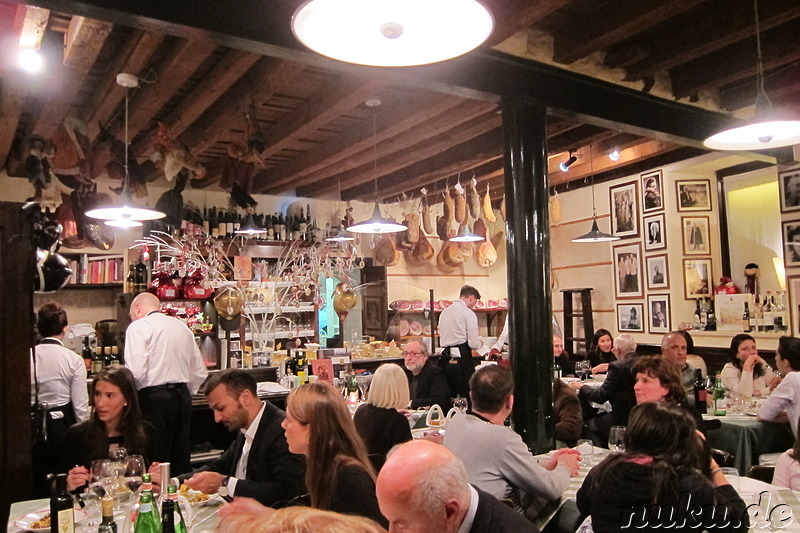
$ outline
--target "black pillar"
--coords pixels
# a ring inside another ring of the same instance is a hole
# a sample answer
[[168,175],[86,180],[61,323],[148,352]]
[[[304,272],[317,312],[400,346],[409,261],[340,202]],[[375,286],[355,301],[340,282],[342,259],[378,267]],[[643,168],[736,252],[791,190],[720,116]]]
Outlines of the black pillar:
[[552,378],[553,374],[552,339],[552,307],[550,287],[550,246],[549,239],[546,128],[546,107],[514,100],[504,100],[501,105],[505,141],[504,148],[507,243],[507,271],[510,317],[510,339],[512,366],[515,382],[515,401],[512,417],[514,427],[535,454],[552,449],[554,442],[552,415]]

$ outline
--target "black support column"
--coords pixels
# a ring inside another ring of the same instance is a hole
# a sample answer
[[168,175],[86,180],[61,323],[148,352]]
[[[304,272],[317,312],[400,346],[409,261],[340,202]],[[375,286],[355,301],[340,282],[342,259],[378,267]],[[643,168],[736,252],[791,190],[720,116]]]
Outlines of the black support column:
[[552,306],[550,288],[550,247],[549,236],[546,131],[546,110],[545,106],[514,100],[504,100],[501,105],[505,141],[504,145],[507,245],[507,278],[510,312],[510,343],[515,386],[515,401],[512,418],[514,428],[535,454],[552,449],[554,442],[552,414]]

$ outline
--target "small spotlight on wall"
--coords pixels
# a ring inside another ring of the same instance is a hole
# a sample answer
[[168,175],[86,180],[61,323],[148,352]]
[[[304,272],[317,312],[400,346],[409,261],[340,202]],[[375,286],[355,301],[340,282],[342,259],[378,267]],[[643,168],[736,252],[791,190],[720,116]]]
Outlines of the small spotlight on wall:
[[31,72],[35,72],[39,71],[42,65],[42,58],[39,52],[34,49],[22,49],[18,55],[18,61],[20,66],[26,71]]
[[569,152],[569,156],[567,160],[559,164],[559,167],[562,172],[566,172],[570,169],[568,168],[577,161],[577,157],[571,149]]
[[620,153],[618,149],[615,149],[609,153],[608,156],[611,161],[618,161],[620,157]]

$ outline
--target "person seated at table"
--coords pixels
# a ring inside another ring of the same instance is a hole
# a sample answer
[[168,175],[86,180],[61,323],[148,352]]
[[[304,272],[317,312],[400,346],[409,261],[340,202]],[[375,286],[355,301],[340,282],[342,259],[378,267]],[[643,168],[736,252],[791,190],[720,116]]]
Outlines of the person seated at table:
[[711,457],[709,446],[697,432],[693,419],[684,409],[667,402],[645,402],[632,409],[625,436],[625,452],[611,454],[589,472],[577,494],[577,506],[581,513],[591,516],[593,531],[597,533],[618,532],[628,527],[657,531],[667,527],[671,531],[693,531],[703,529],[711,531],[747,531],[748,527],[745,504]]
[[742,333],[734,336],[731,341],[729,353],[729,361],[723,368],[721,374],[722,383],[730,392],[738,393],[747,398],[768,396],[770,392],[770,386],[775,376],[770,366],[759,356],[755,340],[752,336]]
[[798,436],[798,419],[800,415],[800,367],[800,339],[783,335],[779,340],[775,357],[775,363],[778,371],[784,376],[781,382],[759,408],[757,415],[758,420],[782,423],[789,422],[794,436]]
[[445,375],[439,367],[429,361],[428,347],[420,338],[409,340],[405,345],[403,353],[404,363],[409,384],[410,408],[415,409],[431,406],[435,404],[439,405],[443,412],[447,412],[451,406],[449,389]]
[[587,354],[587,358],[590,362],[592,367],[592,374],[605,374],[608,369],[608,365],[616,360],[612,350],[613,346],[613,337],[610,331],[603,329],[598,329],[594,334]]
[[108,458],[109,448],[124,447],[129,455],[142,455],[146,465],[153,461],[167,461],[167,454],[162,450],[155,426],[143,419],[138,400],[133,375],[125,366],[113,365],[95,374],[92,382],[90,403],[91,411],[89,420],[72,426],[66,433],[60,461],[61,472],[68,471],[67,487],[70,491],[85,485],[92,479],[89,469],[93,460]]
[[514,505],[520,508],[526,507],[530,496],[538,496],[551,500],[559,498],[569,485],[571,477],[578,473],[579,454],[573,450],[565,449],[558,450],[541,463],[533,456],[519,434],[505,427],[504,422],[511,413],[514,401],[512,372],[497,365],[488,365],[478,369],[470,380],[472,410],[464,414],[456,414],[447,424],[443,445],[464,462],[470,483],[497,498],[511,500]]
[[554,436],[557,441],[556,445],[561,446],[574,447],[581,435],[583,428],[583,420],[580,402],[576,393],[572,388],[556,377],[553,381],[553,393],[554,403],[553,410]]
[[686,340],[687,346],[686,362],[694,369],[700,369],[701,373],[704,378],[708,375],[706,363],[702,357],[694,353],[695,347],[692,337],[688,331],[682,330],[676,331]]
[[693,393],[695,377],[695,368],[690,365],[687,361],[687,354],[688,344],[686,339],[682,333],[677,331],[667,332],[662,338],[661,343],[661,355],[675,365],[675,366],[682,378],[682,382],[687,404],[694,405],[694,397]]
[[563,338],[561,336],[554,334],[552,338],[553,340],[553,344],[554,364],[557,364],[561,370],[561,376],[572,376],[575,372],[574,362],[570,360],[569,353],[564,350]]
[[587,421],[587,428],[595,444],[606,447],[610,428],[615,425],[626,426],[631,408],[636,404],[634,389],[635,380],[631,370],[639,356],[636,352],[637,344],[630,334],[621,334],[614,341],[613,352],[618,359],[609,365],[606,380],[599,386],[595,387],[579,382],[574,382],[570,386],[577,390],[581,401],[581,407],[591,409],[590,402],[597,404],[611,403],[611,412],[601,413]]
[[408,381],[402,368],[395,364],[383,364],[377,370],[371,382],[367,401],[358,408],[353,418],[357,430],[363,439],[371,462],[376,472],[382,467],[388,452],[395,445],[411,440],[412,436],[408,419],[397,409],[405,409],[409,403]]
[[287,532],[298,533],[387,533],[385,529],[372,520],[359,516],[345,515],[329,511],[325,511],[303,506],[289,507],[275,510],[273,514],[267,518],[259,513],[228,513],[226,506],[220,509],[221,520],[216,529],[215,533],[283,533]]
[[682,378],[674,364],[665,358],[658,356],[639,357],[634,364],[631,371],[635,379],[634,391],[637,404],[648,402],[671,402],[686,411],[695,421],[697,428],[704,433],[704,425],[702,416],[694,406],[688,404],[682,382]]

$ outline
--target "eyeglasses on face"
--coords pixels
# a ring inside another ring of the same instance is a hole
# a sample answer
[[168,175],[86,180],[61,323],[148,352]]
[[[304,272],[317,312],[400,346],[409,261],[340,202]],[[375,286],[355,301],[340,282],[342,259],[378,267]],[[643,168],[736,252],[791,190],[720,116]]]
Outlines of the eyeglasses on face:
[[425,354],[423,353],[425,352],[417,351],[405,351],[403,352],[402,353],[403,357],[413,356],[417,357]]

